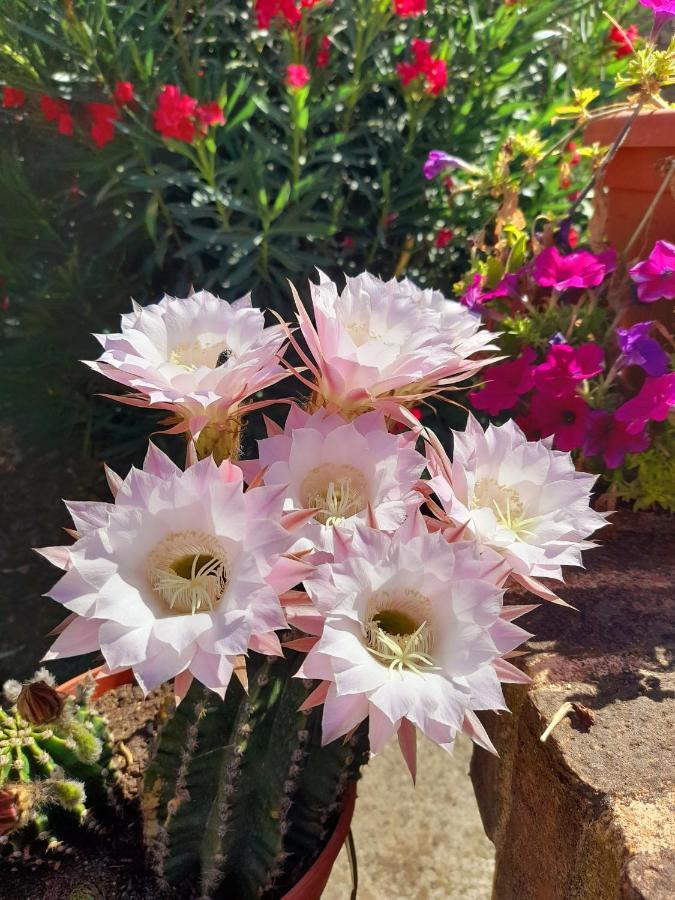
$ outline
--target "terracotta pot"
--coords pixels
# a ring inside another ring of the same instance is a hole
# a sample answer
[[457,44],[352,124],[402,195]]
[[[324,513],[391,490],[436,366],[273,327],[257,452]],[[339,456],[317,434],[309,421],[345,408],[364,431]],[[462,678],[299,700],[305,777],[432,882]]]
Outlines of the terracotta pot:
[[[669,168],[671,158],[675,158],[675,109],[645,111],[638,116],[614,158],[609,164],[599,187],[605,187],[605,192],[596,189],[595,214],[599,224],[604,218],[604,230],[608,243],[623,253],[661,186]],[[626,260],[629,264],[645,257],[658,239],[675,242],[675,179],[664,191],[648,222],[638,238],[631,247]],[[604,146],[610,146],[631,116],[632,112],[621,112],[594,120],[587,126],[584,136],[584,144],[599,143]]]
[[[283,900],[319,900],[327,884],[334,864],[341,849],[347,838],[354,812],[356,797],[356,784],[352,783],[346,791],[343,808],[333,833],[318,857],[298,883],[280,899]],[[132,683],[133,679],[131,669],[116,674],[99,678],[93,694],[94,699],[119,686]],[[76,676],[58,687],[61,692],[72,696],[88,674],[95,676],[101,671],[102,666]]]

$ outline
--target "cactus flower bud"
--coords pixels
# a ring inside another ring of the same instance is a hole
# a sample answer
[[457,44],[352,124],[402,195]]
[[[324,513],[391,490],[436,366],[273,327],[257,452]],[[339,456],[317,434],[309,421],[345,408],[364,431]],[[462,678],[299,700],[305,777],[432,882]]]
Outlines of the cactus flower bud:
[[0,836],[7,834],[16,828],[19,824],[21,816],[17,807],[15,792],[5,789],[0,789]]
[[64,704],[64,698],[55,688],[43,681],[34,681],[24,685],[16,702],[17,709],[20,715],[25,719],[36,724],[46,724],[56,721],[62,715]]

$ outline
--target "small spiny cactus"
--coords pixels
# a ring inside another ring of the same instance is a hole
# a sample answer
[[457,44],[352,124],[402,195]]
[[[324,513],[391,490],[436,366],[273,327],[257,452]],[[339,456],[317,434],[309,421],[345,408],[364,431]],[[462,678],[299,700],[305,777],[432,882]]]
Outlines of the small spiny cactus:
[[37,839],[52,847],[59,843],[60,820],[59,811],[65,810],[77,822],[84,822],[90,805],[106,802],[105,781],[112,745],[105,720],[89,707],[91,687],[82,686],[75,697],[66,697],[57,691],[51,674],[43,669],[37,672],[32,680],[24,684],[11,680],[4,684],[4,695],[9,708],[0,707],[0,842],[22,847]]

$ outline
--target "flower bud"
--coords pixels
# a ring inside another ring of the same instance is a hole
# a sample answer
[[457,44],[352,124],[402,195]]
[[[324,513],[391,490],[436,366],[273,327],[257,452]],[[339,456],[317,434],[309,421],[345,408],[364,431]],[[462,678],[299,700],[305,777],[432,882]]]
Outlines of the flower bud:
[[17,806],[15,792],[5,789],[0,789],[0,836],[4,835],[14,830],[19,825],[20,819],[20,814]]
[[40,725],[54,722],[62,715],[64,704],[64,698],[56,689],[43,681],[34,681],[24,685],[16,702],[18,712],[26,720]]

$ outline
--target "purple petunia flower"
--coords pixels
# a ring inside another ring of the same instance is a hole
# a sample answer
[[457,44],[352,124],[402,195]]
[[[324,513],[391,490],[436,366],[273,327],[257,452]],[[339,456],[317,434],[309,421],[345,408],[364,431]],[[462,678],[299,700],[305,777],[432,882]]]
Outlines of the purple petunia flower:
[[483,281],[483,277],[480,273],[475,273],[468,288],[460,299],[460,303],[472,311],[479,311],[485,299],[482,289]]
[[427,180],[431,180],[447,169],[454,169],[459,168],[471,171],[473,167],[459,157],[453,156],[438,150],[431,150],[423,167],[424,176]]
[[556,247],[552,246],[542,251],[536,258],[534,265],[534,279],[540,286],[551,287],[560,292],[570,288],[586,288],[598,286],[616,268],[616,253],[613,249],[597,255],[586,251],[579,251],[563,256]]
[[629,269],[629,275],[637,285],[638,299],[644,303],[654,302],[662,298],[675,299],[675,245],[666,241],[659,240],[655,244],[648,258]]
[[653,322],[640,322],[627,329],[617,328],[617,336],[622,355],[621,361],[623,366],[635,365],[641,367],[649,376],[656,377],[665,374],[668,368],[668,356],[657,340],[648,335]]

